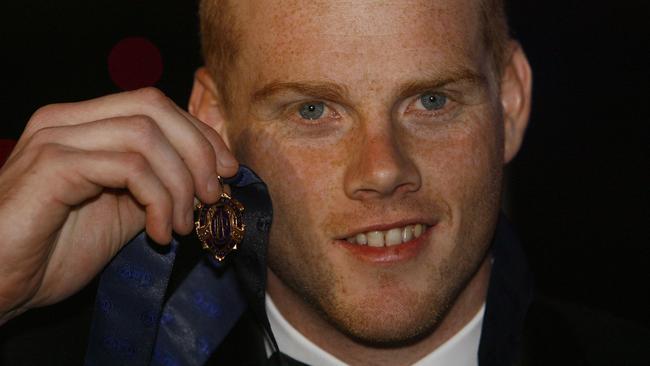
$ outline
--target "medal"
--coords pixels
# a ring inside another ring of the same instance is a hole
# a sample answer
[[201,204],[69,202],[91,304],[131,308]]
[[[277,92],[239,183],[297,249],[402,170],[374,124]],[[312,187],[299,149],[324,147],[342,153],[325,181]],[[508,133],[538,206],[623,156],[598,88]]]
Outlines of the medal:
[[236,249],[244,238],[245,228],[243,217],[244,206],[238,201],[226,193],[223,189],[223,185],[220,176],[219,181],[222,185],[222,192],[221,196],[215,204],[209,205],[198,203],[195,207],[195,213],[196,217],[195,226],[196,233],[202,244],[203,249],[208,250],[217,261],[222,261],[231,252]]

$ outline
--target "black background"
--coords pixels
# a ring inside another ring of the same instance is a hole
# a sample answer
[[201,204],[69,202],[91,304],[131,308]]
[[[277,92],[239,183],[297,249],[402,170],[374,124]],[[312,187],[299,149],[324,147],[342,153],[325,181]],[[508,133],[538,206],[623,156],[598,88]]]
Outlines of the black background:
[[[531,123],[521,152],[508,170],[506,209],[522,238],[539,287],[548,294],[605,311],[650,327],[650,297],[649,176],[647,124],[650,120],[649,104],[649,12],[642,1],[512,1],[509,10],[513,33],[523,44],[534,70],[534,93]],[[106,62],[111,48],[121,39],[131,36],[145,36],[160,48],[164,65],[164,73],[157,85],[182,107],[187,104],[194,69],[200,64],[195,1],[170,2],[147,0],[75,1],[55,1],[3,2],[0,8],[2,85],[0,138],[17,139],[33,110],[48,103],[80,100],[120,91],[111,81]]]

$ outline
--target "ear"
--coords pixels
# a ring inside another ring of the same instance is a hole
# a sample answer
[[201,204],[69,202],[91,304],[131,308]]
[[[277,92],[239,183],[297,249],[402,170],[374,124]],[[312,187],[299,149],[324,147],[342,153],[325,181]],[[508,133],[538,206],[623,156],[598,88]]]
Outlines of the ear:
[[226,120],[225,120],[222,106],[220,102],[219,94],[214,81],[206,67],[200,67],[195,73],[193,87],[189,102],[188,110],[190,114],[211,127],[216,130],[229,148],[231,147],[226,129]]
[[501,81],[501,102],[503,110],[504,126],[504,164],[510,162],[516,155],[520,148],[528,122],[530,111],[532,83],[532,72],[525,54],[519,43],[511,40],[510,51],[510,56],[503,71]]

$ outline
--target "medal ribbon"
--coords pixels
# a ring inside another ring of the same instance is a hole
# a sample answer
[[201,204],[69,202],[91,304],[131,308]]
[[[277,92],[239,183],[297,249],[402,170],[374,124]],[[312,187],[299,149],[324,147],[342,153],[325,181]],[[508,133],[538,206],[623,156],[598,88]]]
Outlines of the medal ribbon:
[[141,233],[126,245],[111,262],[101,275],[86,355],[85,365],[203,365],[243,313],[248,303],[253,305],[253,313],[267,330],[267,335],[275,345],[266,316],[258,310],[263,303],[266,278],[265,262],[267,238],[271,220],[270,200],[264,183],[249,169],[242,165],[236,177],[225,181],[233,190],[233,196],[242,202],[246,208],[244,212],[246,235],[240,249],[222,263],[208,259],[208,255],[197,264],[165,303],[164,299],[179,243],[174,239],[170,246],[162,249],[149,242],[145,234]]
[[145,234],[141,233],[128,243],[111,262],[101,275],[96,299],[85,362],[86,366],[117,365],[148,365],[157,330],[166,289],[176,253],[177,243],[174,239],[166,252],[158,252],[148,240]]

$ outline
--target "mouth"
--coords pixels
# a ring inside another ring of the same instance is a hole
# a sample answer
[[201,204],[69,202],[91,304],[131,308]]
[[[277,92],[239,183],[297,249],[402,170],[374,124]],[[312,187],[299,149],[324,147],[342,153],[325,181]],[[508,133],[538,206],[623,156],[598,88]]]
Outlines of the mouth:
[[399,262],[403,262],[416,256],[420,252],[435,225],[423,223],[410,223],[402,225],[392,225],[386,228],[378,227],[363,230],[340,239],[336,240],[337,245],[341,246],[358,259],[367,262],[382,264],[391,264]]
[[346,238],[346,241],[351,244],[363,245],[367,245],[371,247],[388,247],[403,244],[420,237],[427,229],[427,224],[418,224],[412,225],[407,225],[403,227],[398,227],[383,231],[376,230],[359,233],[355,235]]

